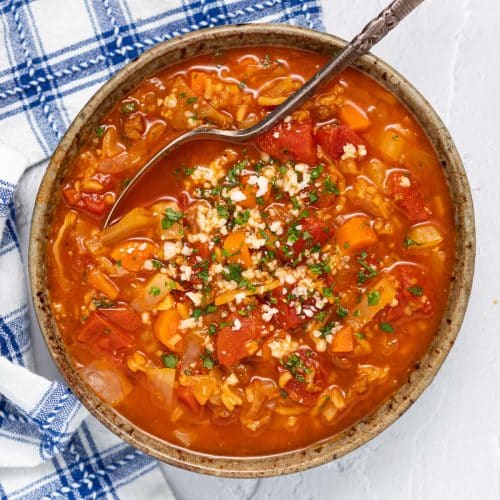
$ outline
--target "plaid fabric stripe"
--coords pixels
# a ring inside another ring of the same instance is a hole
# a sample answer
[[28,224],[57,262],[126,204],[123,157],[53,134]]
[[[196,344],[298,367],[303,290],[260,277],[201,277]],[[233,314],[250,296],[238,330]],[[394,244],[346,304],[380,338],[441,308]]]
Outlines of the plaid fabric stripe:
[[0,168],[0,275],[2,282],[0,289],[0,449],[0,498],[173,498],[154,460],[125,444],[88,415],[73,394],[59,382],[50,382],[34,374],[29,334],[29,314],[15,217],[14,192],[19,178],[25,168],[48,158],[76,113],[101,84],[126,63],[156,44],[193,30],[230,23],[277,22],[301,25],[322,30],[319,0],[147,0],[0,0],[0,156],[3,162]]

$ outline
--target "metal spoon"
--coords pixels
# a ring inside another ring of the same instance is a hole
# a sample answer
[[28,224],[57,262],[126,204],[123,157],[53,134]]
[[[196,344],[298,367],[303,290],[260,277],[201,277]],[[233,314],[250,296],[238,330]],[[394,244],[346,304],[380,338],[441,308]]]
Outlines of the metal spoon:
[[418,6],[424,0],[395,0],[375,18],[348,44],[327,64],[321,69],[297,91],[288,97],[286,101],[277,107],[261,121],[255,125],[246,129],[236,130],[224,130],[205,127],[200,127],[179,136],[166,145],[153,156],[136,174],[115,201],[104,223],[105,228],[113,222],[116,211],[121,202],[145,174],[160,159],[182,144],[198,140],[210,139],[224,141],[230,143],[241,143],[248,142],[265,133],[315,94],[318,89],[340,73],[360,57],[368,52],[371,48],[388,34],[404,18]]

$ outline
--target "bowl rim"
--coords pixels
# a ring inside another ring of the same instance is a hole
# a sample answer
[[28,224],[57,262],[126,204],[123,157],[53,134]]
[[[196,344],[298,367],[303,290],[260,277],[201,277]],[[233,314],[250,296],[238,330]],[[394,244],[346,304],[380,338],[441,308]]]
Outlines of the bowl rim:
[[261,456],[241,457],[212,455],[194,451],[169,443],[142,430],[98,398],[78,374],[72,361],[66,353],[50,307],[46,276],[45,253],[48,236],[46,231],[64,172],[95,125],[97,113],[106,114],[109,108],[134,87],[127,82],[138,75],[140,81],[162,68],[161,60],[171,57],[179,61],[187,57],[212,51],[217,48],[276,45],[326,52],[339,50],[346,42],[335,36],[295,26],[274,24],[248,24],[209,28],[173,38],[153,47],[122,68],[96,92],[75,118],[54,152],[42,181],[36,198],[30,232],[28,264],[33,305],[44,340],[53,359],[69,386],[92,415],[118,436],[136,448],[162,461],[191,471],[218,476],[245,478],[268,477],[301,471],[335,460],[373,439],[402,415],[430,384],[449,352],[461,327],[472,285],[475,254],[475,225],[472,198],[465,171],[458,152],[447,129],[429,103],[405,78],[383,61],[370,54],[361,58],[354,66],[380,83],[399,98],[421,125],[440,158],[452,197],[456,230],[456,259],[448,303],[439,328],[427,352],[417,364],[404,385],[376,410],[338,434],[300,449]]

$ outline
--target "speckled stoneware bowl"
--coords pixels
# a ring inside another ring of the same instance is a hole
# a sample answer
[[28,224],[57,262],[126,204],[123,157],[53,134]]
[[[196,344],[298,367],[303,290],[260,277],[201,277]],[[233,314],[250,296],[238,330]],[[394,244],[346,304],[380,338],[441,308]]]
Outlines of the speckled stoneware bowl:
[[201,454],[169,443],[146,433],[99,399],[79,375],[66,351],[50,308],[47,281],[46,255],[48,228],[56,201],[60,195],[61,182],[80,148],[111,108],[145,78],[170,65],[190,57],[220,49],[245,46],[278,45],[304,49],[325,54],[332,54],[344,45],[344,41],[329,35],[295,27],[280,25],[242,25],[203,30],[171,40],[154,47],[126,66],[99,90],[78,115],[56,149],[41,185],[36,201],[31,230],[29,261],[32,293],[37,317],[48,348],[71,388],[94,416],[116,434],[135,447],[167,463],[201,473],[232,477],[265,477],[300,471],[336,459],[364,444],[385,429],[407,410],[433,379],[455,341],[465,313],[473,277],[475,245],[475,232],[472,199],[465,172],[456,148],[446,128],[425,99],[405,79],[386,64],[370,55],[361,58],[356,67],[378,81],[399,98],[412,113],[427,133],[439,156],[452,195],[457,236],[456,241],[456,263],[447,307],[440,327],[427,353],[416,366],[405,385],[377,410],[338,435],[299,450],[265,456],[239,458]]

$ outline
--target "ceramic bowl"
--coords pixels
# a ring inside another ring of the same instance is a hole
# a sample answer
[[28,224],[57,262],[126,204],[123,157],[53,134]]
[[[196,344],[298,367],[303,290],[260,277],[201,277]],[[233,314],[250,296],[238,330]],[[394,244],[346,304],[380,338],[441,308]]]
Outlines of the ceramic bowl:
[[381,60],[371,55],[361,58],[355,66],[376,80],[400,99],[425,130],[439,157],[452,195],[456,228],[456,260],[447,307],[440,326],[428,351],[417,364],[405,384],[387,401],[375,411],[339,434],[299,450],[264,456],[238,458],[203,454],[174,445],[146,433],[99,399],[79,375],[64,346],[50,307],[47,280],[46,253],[48,237],[47,227],[51,222],[53,209],[60,194],[61,183],[79,149],[113,106],[143,80],[161,69],[190,57],[220,49],[245,46],[276,45],[293,47],[331,55],[340,49],[346,42],[331,35],[291,26],[264,24],[231,26],[202,30],[167,41],[149,50],[123,68],[95,94],[76,117],[55,151],[38,192],[31,228],[29,262],[32,294],[37,318],[50,353],[70,387],[92,414],[114,433],[135,447],[165,462],[193,471],[220,476],[248,478],[272,476],[299,471],[334,460],[359,447],[380,433],[404,413],[432,381],[456,339],[465,313],[473,278],[475,235],[472,199],[465,172],[457,150],[446,128],[428,103],[409,82]]

